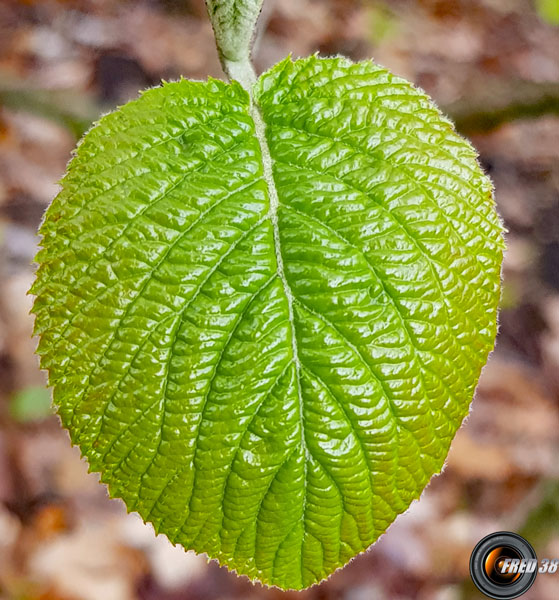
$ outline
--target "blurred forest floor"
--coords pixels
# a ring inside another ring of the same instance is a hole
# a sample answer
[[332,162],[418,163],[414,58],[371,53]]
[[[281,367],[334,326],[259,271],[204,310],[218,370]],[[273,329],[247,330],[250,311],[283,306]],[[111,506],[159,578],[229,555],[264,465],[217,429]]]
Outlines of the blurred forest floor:
[[[368,56],[422,87],[457,120],[459,130],[471,138],[495,184],[498,207],[508,229],[498,345],[482,375],[471,415],[456,437],[445,470],[375,546],[320,586],[299,594],[266,589],[231,574],[214,563],[170,545],[116,501],[110,501],[49,409],[50,396],[33,352],[30,287],[39,224],[78,137],[99,114],[137,95],[138,90],[181,75],[199,79],[222,76],[202,0],[119,1],[105,0],[2,0],[0,7],[0,600],[207,600],[222,599],[467,600],[481,597],[468,578],[468,561],[472,548],[484,534],[503,529],[523,532],[541,557],[559,558],[559,2],[555,0],[267,0],[255,65],[262,71],[287,54],[343,54],[357,60]],[[559,574],[538,577],[526,600],[559,599]]]

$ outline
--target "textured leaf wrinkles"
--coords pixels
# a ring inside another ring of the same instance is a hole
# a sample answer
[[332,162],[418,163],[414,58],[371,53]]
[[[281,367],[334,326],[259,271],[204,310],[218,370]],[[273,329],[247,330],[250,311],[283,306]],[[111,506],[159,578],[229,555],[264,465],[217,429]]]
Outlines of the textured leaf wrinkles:
[[47,369],[61,421],[111,492],[175,542],[205,553],[243,574],[283,588],[303,588],[321,580],[374,542],[441,468],[451,441],[468,410],[479,373],[494,342],[502,249],[501,228],[493,205],[491,185],[478,166],[474,152],[421,92],[373,63],[314,58],[282,61],[257,81],[252,100],[238,83],[178,81],[150,91],[101,120],[82,140],[42,225],[34,308],[42,367]]

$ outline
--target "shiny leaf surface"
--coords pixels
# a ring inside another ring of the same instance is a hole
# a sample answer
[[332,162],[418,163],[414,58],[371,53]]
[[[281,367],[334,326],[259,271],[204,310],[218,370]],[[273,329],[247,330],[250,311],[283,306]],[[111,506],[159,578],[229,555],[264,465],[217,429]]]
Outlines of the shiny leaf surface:
[[472,146],[458,136],[423,93],[373,63],[313,58],[282,61],[258,80],[251,97],[238,83],[179,81],[154,89],[101,120],[83,139],[43,223],[34,305],[42,366],[47,369],[61,421],[111,492],[175,542],[207,554],[240,573],[278,587],[301,589],[319,581],[372,544],[442,467],[452,439],[468,410],[479,374],[494,343],[503,244],[489,181],[479,169]]

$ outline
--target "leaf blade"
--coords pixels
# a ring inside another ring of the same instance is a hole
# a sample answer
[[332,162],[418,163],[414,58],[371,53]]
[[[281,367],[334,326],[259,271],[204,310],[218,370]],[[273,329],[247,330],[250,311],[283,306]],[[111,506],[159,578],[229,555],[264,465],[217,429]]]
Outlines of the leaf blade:
[[474,152],[421,92],[372,63],[312,57],[294,62],[287,59],[259,78],[252,100],[239,84],[179,82],[155,89],[106,118],[86,136],[45,219],[34,307],[42,366],[47,369],[62,422],[112,492],[177,543],[215,557],[231,568],[270,585],[300,589],[323,579],[373,542],[442,467],[450,443],[467,411],[479,373],[494,342],[502,241],[490,183],[477,166]]

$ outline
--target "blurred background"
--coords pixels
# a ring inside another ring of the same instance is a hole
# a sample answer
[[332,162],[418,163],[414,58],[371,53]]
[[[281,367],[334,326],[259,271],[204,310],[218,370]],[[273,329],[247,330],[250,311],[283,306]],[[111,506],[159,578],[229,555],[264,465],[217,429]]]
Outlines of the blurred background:
[[[204,558],[172,546],[116,500],[110,500],[50,411],[50,396],[34,355],[28,289],[33,278],[38,226],[79,136],[98,115],[136,96],[140,89],[157,84],[160,79],[222,77],[203,0],[0,0],[0,600],[214,600],[221,599],[468,600],[482,597],[469,581],[469,554],[481,536],[503,529],[520,532],[533,544],[539,557],[559,558],[559,0],[266,0],[255,63],[262,71],[287,54],[344,54],[356,60],[370,57],[425,89],[479,150],[483,166],[495,182],[497,205],[508,229],[498,345],[483,373],[470,418],[455,438],[444,474],[434,479],[424,494],[371,550],[319,586],[299,594],[267,589],[237,577]],[[526,600],[558,600],[559,575],[539,575]]]

